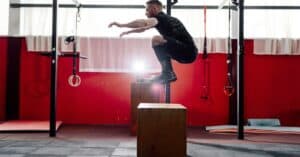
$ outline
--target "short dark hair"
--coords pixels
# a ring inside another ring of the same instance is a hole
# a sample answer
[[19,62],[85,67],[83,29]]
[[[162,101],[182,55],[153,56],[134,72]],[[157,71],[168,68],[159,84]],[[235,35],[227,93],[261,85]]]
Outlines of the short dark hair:
[[155,4],[156,5],[163,6],[161,2],[158,0],[149,0],[145,3],[148,5]]

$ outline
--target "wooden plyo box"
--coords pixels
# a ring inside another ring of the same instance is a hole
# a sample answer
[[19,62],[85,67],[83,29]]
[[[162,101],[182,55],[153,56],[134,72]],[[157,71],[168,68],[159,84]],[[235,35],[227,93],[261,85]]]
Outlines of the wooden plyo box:
[[131,135],[136,136],[137,124],[137,108],[140,103],[159,103],[160,101],[160,89],[157,89],[153,88],[153,83],[145,82],[135,82],[131,84],[131,116],[130,133]]
[[186,108],[179,104],[148,103],[141,103],[138,107],[138,119],[137,142],[137,157],[186,157]]

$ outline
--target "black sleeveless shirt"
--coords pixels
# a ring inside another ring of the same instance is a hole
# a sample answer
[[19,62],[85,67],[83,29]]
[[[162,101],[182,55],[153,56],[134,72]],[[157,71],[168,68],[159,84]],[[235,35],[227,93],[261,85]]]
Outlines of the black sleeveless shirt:
[[168,15],[162,12],[161,12],[155,16],[154,17],[158,20],[158,24],[155,27],[162,36],[167,39],[170,38],[172,38],[182,42],[182,43],[187,44],[187,45],[192,47],[196,47],[195,45],[192,37],[186,29],[182,22],[180,21],[176,18]]

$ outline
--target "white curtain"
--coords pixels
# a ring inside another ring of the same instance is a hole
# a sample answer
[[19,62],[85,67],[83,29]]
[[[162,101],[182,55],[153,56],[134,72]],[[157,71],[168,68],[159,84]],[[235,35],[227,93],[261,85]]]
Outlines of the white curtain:
[[247,10],[245,18],[245,35],[247,38],[254,39],[254,54],[275,55],[291,55],[300,54],[300,49],[296,48],[299,46],[300,38],[300,22],[299,20],[300,10],[255,10],[257,11],[251,10]]
[[[78,44],[77,48],[81,55],[86,57],[89,59],[80,59],[80,71],[83,72],[134,72],[134,68],[132,66],[137,62],[143,62],[145,66],[145,72],[160,72],[160,66],[151,47],[151,38],[118,38],[108,37],[104,38],[96,37],[82,37],[78,38]],[[33,52],[50,52],[51,48],[51,37],[43,36],[28,36],[26,39],[27,43],[27,47],[28,51]],[[225,53],[227,46],[227,40],[222,38],[214,39],[209,38],[207,42],[207,49],[209,52],[220,53]],[[66,45],[64,43],[64,37],[60,37],[58,40],[58,48],[61,53],[70,52],[72,51],[72,44]],[[197,38],[195,41],[200,52],[203,48],[203,38]]]
[[258,55],[300,55],[300,40],[296,39],[291,39],[287,38],[285,39],[255,39],[254,42],[254,53]]
[[80,41],[82,46],[80,50],[82,55],[89,57],[85,60],[81,60],[80,65],[80,71],[91,72],[134,72],[134,66],[136,62],[142,62],[145,66],[145,72],[156,72],[160,71],[160,67],[151,48],[151,40],[147,39],[129,38],[125,40],[118,38],[108,38],[104,39],[94,38],[86,38]]

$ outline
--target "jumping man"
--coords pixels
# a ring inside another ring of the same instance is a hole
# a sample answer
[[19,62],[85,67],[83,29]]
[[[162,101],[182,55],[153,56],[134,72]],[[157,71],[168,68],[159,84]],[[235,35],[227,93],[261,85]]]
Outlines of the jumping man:
[[132,28],[131,30],[121,33],[119,37],[132,33],[139,33],[152,28],[156,28],[161,36],[154,36],[152,39],[152,46],[160,64],[161,64],[162,70],[161,74],[157,76],[152,79],[153,82],[162,83],[166,83],[178,80],[173,70],[172,66],[171,59],[173,59],[180,63],[192,63],[196,59],[198,52],[192,37],[186,29],[184,25],[177,18],[170,16],[166,14],[162,11],[163,7],[162,3],[158,0],[150,0],[146,2],[146,13],[147,19],[141,19],[135,20],[131,22],[123,24],[116,22],[109,23],[109,27],[115,26],[119,27],[123,27]]

